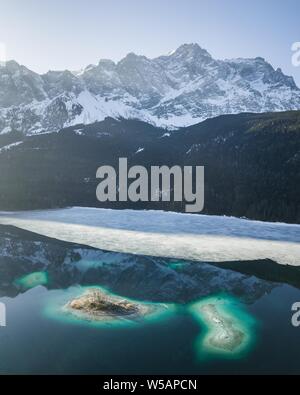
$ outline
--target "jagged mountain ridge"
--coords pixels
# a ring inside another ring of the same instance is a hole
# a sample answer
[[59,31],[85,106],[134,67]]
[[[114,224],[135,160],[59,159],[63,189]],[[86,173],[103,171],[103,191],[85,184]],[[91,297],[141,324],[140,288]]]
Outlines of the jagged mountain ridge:
[[103,120],[107,116],[139,119],[161,127],[173,128],[192,125],[209,118],[225,114],[234,114],[244,112],[270,112],[300,109],[300,90],[296,85],[292,77],[285,76],[280,69],[276,70],[262,58],[226,60],[215,60],[207,51],[196,44],[184,44],[171,54],[152,59],[131,53],[117,63],[110,60],[100,60],[98,65],[90,65],[81,72],[73,73],[69,71],[50,71],[44,75],[40,75],[13,61],[7,62],[4,67],[0,67],[0,135],[14,131],[29,135],[44,132],[53,132],[65,127],[81,124],[87,124]]

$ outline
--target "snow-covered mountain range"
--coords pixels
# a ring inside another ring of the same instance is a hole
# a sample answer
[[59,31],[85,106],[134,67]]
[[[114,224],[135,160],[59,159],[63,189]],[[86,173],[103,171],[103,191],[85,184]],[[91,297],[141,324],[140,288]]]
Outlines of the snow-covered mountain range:
[[208,118],[224,114],[234,114],[242,112],[269,112],[300,109],[300,90],[296,85],[292,77],[285,76],[280,69],[276,70],[262,58],[225,60],[215,60],[207,51],[196,44],[184,44],[170,54],[153,59],[131,53],[117,63],[110,60],[100,60],[98,65],[90,65],[80,72],[62,71],[50,71],[42,76],[11,60],[0,68],[0,134],[16,131],[28,134],[56,131],[64,127],[80,124],[87,124],[102,120],[108,116],[112,117],[135,118],[163,127],[174,128],[194,124]]

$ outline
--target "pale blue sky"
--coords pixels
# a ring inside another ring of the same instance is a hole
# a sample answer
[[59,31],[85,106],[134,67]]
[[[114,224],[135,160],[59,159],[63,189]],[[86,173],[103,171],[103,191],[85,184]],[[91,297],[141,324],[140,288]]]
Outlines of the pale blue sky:
[[291,63],[291,46],[293,42],[300,41],[300,0],[254,0],[250,1],[226,0],[125,0],[0,0],[0,41],[6,44],[8,58],[19,62],[38,72],[45,72],[49,69],[80,69],[91,63],[97,63],[100,58],[110,58],[116,61],[122,58],[129,52],[134,52],[151,57],[166,53],[184,43],[196,42],[206,49],[216,58],[249,57],[263,56],[275,67],[281,67],[284,72],[295,77],[300,86],[300,68],[293,67]]

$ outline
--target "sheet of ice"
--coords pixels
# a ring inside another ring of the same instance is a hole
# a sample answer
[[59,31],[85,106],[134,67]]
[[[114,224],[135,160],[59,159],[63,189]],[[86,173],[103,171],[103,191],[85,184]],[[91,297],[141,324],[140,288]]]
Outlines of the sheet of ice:
[[50,237],[66,241],[73,242],[111,251],[189,259],[211,262],[260,259],[269,258],[281,264],[300,265],[300,225],[293,225],[281,223],[271,223],[228,217],[184,214],[156,211],[112,210],[106,209],[73,207],[69,209],[0,213],[0,224],[9,224]]

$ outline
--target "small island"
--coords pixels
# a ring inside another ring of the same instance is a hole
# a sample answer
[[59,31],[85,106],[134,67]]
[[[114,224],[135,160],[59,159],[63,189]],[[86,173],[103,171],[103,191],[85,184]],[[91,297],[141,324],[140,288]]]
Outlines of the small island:
[[141,318],[147,314],[153,313],[154,308],[150,305],[132,301],[107,293],[102,290],[97,288],[89,289],[82,295],[67,303],[65,307],[68,311],[75,315],[91,320],[96,321],[116,320],[124,318],[133,320]]
[[256,321],[253,318],[235,298],[229,295],[223,294],[219,294],[203,298],[189,306],[189,310],[196,320],[200,327],[201,331],[198,336],[195,343],[198,358],[203,359],[210,358],[211,354],[218,354],[223,357],[236,359],[241,357],[250,350],[253,344]]
[[245,334],[235,326],[234,321],[222,315],[214,304],[208,304],[201,307],[201,311],[203,315],[203,319],[212,327],[212,332],[207,336],[207,341],[210,346],[217,349],[220,349],[226,352],[233,352],[237,350],[243,343],[245,336]]

